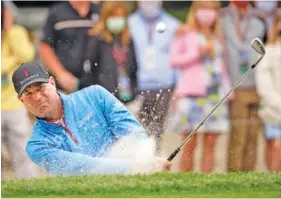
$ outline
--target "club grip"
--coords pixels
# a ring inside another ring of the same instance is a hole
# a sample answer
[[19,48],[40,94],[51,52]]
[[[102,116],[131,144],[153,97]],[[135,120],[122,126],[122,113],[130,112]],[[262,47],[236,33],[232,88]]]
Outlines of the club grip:
[[257,65],[258,64],[253,64],[251,67],[252,69],[256,67]]
[[175,156],[179,153],[180,149],[181,148],[177,148],[168,158],[167,160],[170,161],[172,161]]

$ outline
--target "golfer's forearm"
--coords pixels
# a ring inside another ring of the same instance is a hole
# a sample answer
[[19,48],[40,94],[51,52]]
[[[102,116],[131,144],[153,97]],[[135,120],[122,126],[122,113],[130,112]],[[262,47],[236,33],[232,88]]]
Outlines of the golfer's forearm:
[[38,165],[44,168],[50,174],[67,176],[68,175],[76,175],[99,174],[125,174],[129,172],[131,166],[130,161],[126,159],[110,158],[93,157],[89,155],[80,153],[66,151],[64,150],[52,147],[48,143],[37,141],[28,141],[26,149],[27,154],[32,161]]
[[127,160],[123,159],[101,158],[92,158],[91,160],[88,158],[84,158],[84,160],[79,158],[80,159],[72,159],[72,162],[70,162],[66,166],[66,164],[62,165],[58,164],[55,165],[52,163],[48,165],[54,165],[46,169],[51,173],[57,175],[67,176],[78,175],[100,174],[126,174],[130,173],[131,169],[131,163]]
[[37,163],[45,168],[51,174],[67,176],[68,175],[76,175],[99,174],[126,174],[130,172],[131,165],[130,161],[126,159],[112,158],[108,158],[94,157],[84,154],[69,152],[55,149],[51,149],[45,156],[41,156],[37,159]]
[[39,55],[41,59],[44,63],[44,64],[52,74],[56,75],[55,76],[61,73],[62,72],[66,71],[58,58],[55,53],[53,49],[47,44],[43,42],[40,42],[39,47]]

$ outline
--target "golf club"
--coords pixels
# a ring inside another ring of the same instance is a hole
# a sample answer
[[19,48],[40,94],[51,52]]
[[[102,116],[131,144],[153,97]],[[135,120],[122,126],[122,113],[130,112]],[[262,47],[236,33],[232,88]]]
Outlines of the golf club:
[[180,145],[180,146],[175,149],[168,158],[167,160],[170,161],[174,160],[173,159],[180,151],[184,146],[199,129],[209,118],[214,112],[224,101],[229,95],[232,91],[236,89],[239,84],[249,75],[252,70],[253,69],[254,69],[264,56],[265,54],[265,49],[263,43],[257,38],[256,38],[252,40],[251,45],[253,49],[261,55],[261,56],[247,71],[241,78],[233,87],[221,100],[214,108],[205,118],[188,136]]

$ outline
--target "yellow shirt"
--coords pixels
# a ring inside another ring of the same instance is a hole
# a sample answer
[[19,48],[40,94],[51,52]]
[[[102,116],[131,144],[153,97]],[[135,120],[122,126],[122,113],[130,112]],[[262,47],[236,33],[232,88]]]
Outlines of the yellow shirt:
[[28,33],[24,27],[18,25],[14,25],[9,31],[4,33],[2,40],[1,65],[1,111],[8,111],[22,109],[23,105],[17,97],[17,94],[14,89],[12,81],[12,75],[15,69],[22,63],[28,62],[34,60],[35,56],[35,48],[33,44],[29,41]]

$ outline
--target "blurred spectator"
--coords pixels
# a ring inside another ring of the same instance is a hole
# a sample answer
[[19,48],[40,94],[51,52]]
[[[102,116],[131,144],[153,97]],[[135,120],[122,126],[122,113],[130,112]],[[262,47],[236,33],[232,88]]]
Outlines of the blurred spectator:
[[[235,91],[235,99],[231,104],[230,111],[232,122],[228,160],[228,167],[229,171],[247,170],[247,171],[255,169],[256,158],[257,140],[258,132],[261,132],[261,122],[257,114],[257,112],[259,105],[259,98],[256,91],[255,85],[254,72],[253,72],[242,82]],[[262,39],[266,33],[266,26],[260,18],[260,12],[255,9],[246,1],[232,1],[230,5],[222,10],[221,18],[224,34],[227,58],[227,64],[232,85],[234,85],[256,60],[258,58],[258,54],[250,47],[251,40],[257,37]]]
[[98,19],[98,12],[99,8],[97,4],[95,4],[90,1],[74,1],[69,1],[56,3],[50,8],[48,17],[45,25],[43,29],[43,33],[41,41],[39,45],[39,53],[42,60],[49,71],[56,79],[58,87],[59,88],[68,93],[83,88],[83,83],[79,79],[81,75],[85,58],[85,52],[89,38],[88,31],[95,24]]
[[270,1],[264,1],[256,0],[255,2],[255,6],[258,10],[262,11],[265,16],[267,27],[267,29],[270,29],[273,22],[274,14],[278,7],[278,1],[274,0]]
[[[173,42],[170,58],[170,63],[181,70],[180,77],[175,91],[176,101],[174,108],[174,116],[171,122],[171,126],[174,126],[175,131],[182,133],[183,140],[188,136],[191,131],[195,129],[217,104],[221,99],[229,90],[229,82],[223,58],[223,48],[219,18],[220,2],[202,2],[198,1],[193,3],[188,14],[187,21],[189,30],[184,34],[178,34],[175,38]],[[201,163],[201,171],[207,173],[212,171],[214,166],[214,160],[215,144],[219,133],[223,133],[229,131],[228,112],[228,102],[221,104],[219,109],[215,112],[199,131],[199,133],[204,133],[203,142],[203,151]],[[191,171],[193,167],[194,153],[194,149],[196,145],[196,134],[187,144],[183,149],[180,165],[182,171]]]
[[12,82],[12,74],[14,71],[21,63],[33,60],[35,56],[35,48],[29,39],[27,30],[23,27],[15,24],[15,18],[17,14],[17,9],[12,2],[2,2],[1,11],[2,16],[1,31],[1,38],[2,42],[1,49],[1,103],[1,130],[2,144],[6,146],[8,152],[17,178],[35,177],[37,174],[36,170],[32,162],[27,157],[25,150],[25,145],[30,134],[31,130],[31,123],[28,114],[26,110],[17,97],[17,94],[14,90]]
[[281,12],[279,11],[276,15],[275,19],[269,35],[269,40],[265,47],[266,49],[266,54],[265,56],[256,70],[256,78],[257,90],[261,98],[261,104],[259,114],[264,122],[265,126],[266,148],[266,160],[268,167],[270,171],[281,171],[281,69],[280,65],[281,57]]
[[[138,89],[144,100],[139,115],[141,123],[143,124],[150,134],[156,136],[157,153],[159,153],[162,139],[164,121],[173,88],[176,82],[176,71],[171,66],[168,61],[169,51],[170,53],[170,47],[175,30],[179,23],[177,19],[167,13],[162,7],[162,1],[139,1],[137,11],[130,16],[129,21],[130,29],[135,46],[138,66],[139,67],[137,75],[138,79]],[[167,26],[166,30],[162,33],[157,32],[155,27],[158,22],[162,22]]]
[[117,98],[124,102],[128,102],[133,100],[135,96],[137,83],[137,76],[136,78],[137,67],[133,42],[132,42],[127,23],[127,18],[129,14],[128,8],[125,3],[116,1],[117,2],[104,2],[102,7],[100,19],[93,29],[90,32],[91,37],[89,41],[87,52],[87,59],[85,63],[85,68],[83,78],[83,82],[89,82],[89,86],[93,82],[102,86],[111,92],[115,94]]

